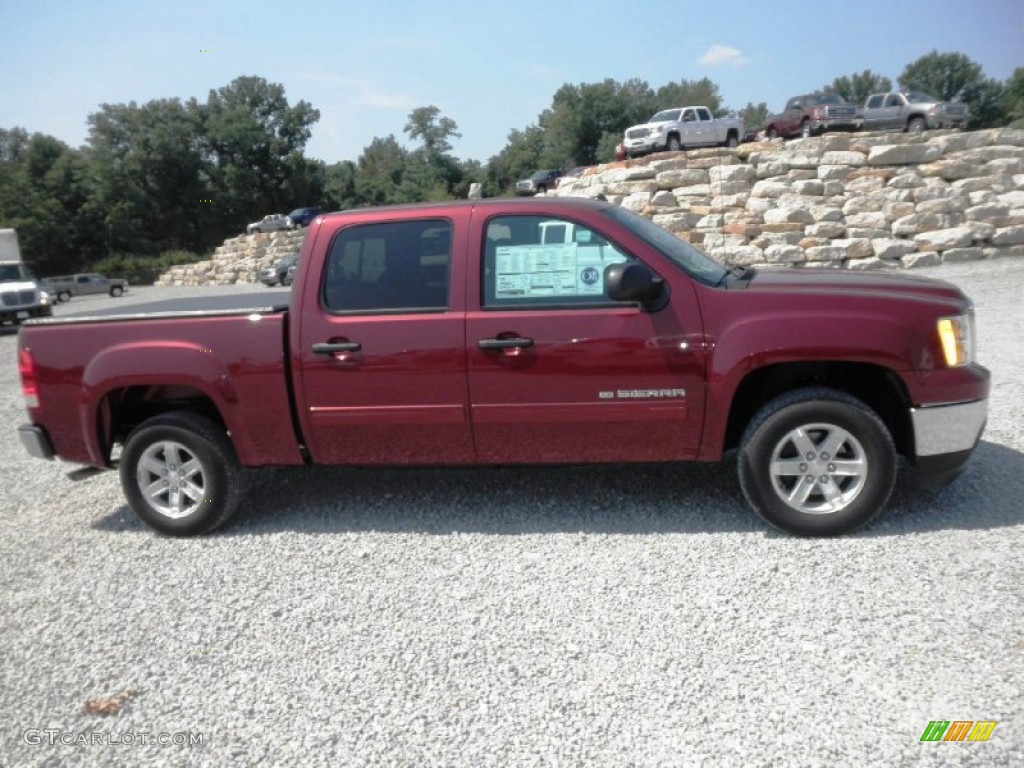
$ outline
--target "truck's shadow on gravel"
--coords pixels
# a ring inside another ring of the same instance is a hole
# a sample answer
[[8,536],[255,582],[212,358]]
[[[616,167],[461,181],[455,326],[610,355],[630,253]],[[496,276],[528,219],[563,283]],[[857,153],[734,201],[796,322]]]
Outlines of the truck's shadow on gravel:
[[[240,512],[216,536],[246,536],[285,532],[324,534],[376,531],[448,534],[455,532],[500,535],[570,532],[622,534],[762,532],[771,536],[783,536],[751,513],[739,489],[733,458],[718,464],[607,466],[557,468],[413,469],[275,469],[251,472],[249,486]],[[913,472],[903,467],[887,511],[857,537],[889,536],[943,530],[991,529],[1024,523],[1024,453],[983,440],[963,475],[951,485],[933,492],[920,487]],[[145,528],[125,505],[96,525],[103,531],[137,531]]]

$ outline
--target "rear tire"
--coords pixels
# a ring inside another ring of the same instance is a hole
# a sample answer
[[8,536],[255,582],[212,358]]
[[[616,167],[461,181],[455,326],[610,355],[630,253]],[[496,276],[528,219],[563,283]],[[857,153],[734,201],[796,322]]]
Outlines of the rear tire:
[[769,139],[774,139],[778,138],[779,134],[774,126],[767,128],[766,137]]
[[155,416],[142,423],[127,437],[120,460],[119,472],[123,491],[132,508],[145,523],[162,533],[174,536],[190,536],[210,532],[227,521],[236,510],[242,495],[242,473],[232,445],[222,427],[207,417],[192,412],[178,411]]
[[725,142],[725,146],[729,148],[734,148],[738,146],[739,142],[737,136],[734,134],[730,134]]
[[750,422],[741,440],[738,461],[740,485],[753,510],[774,527],[793,534],[808,536],[830,536],[848,533],[866,525],[882,511],[895,485],[897,460],[894,444],[885,424],[867,405],[843,392],[823,387],[810,387],[787,393],[766,404]]

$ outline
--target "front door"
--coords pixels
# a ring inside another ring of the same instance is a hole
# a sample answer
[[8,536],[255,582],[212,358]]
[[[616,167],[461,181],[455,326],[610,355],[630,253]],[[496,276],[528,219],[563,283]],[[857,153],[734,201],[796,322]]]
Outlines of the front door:
[[469,419],[465,356],[465,334],[462,292],[451,292],[452,279],[461,286],[464,276],[452,274],[452,222],[446,219],[408,218],[359,224],[340,229],[333,237],[322,273],[305,275],[301,289],[306,309],[301,315],[297,346],[300,417],[314,461],[327,464],[460,464],[474,461]]
[[[506,215],[472,222],[470,244],[482,243],[483,260],[476,280],[470,270],[467,321],[467,353],[472,419],[478,459],[484,463],[572,463],[694,459],[698,449],[704,404],[702,330],[691,287],[685,279],[679,281],[670,306],[652,314],[635,305],[611,302],[603,289],[606,266],[635,258],[596,231],[577,222],[565,222],[572,242],[544,243],[544,233],[555,226],[550,216]],[[480,295],[473,297],[474,286],[480,286]]]

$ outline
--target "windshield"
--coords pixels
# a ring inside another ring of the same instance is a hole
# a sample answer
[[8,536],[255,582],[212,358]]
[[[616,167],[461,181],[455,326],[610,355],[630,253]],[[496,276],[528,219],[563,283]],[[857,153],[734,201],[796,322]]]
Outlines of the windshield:
[[691,245],[639,215],[620,207],[609,207],[604,213],[627,228],[638,237],[675,263],[694,279],[709,285],[716,285],[722,280],[727,270],[721,265]]
[[910,91],[905,94],[909,101],[915,103],[937,103],[939,100],[926,93],[919,91]]
[[682,109],[669,109],[657,113],[649,119],[648,123],[667,122],[673,121],[678,123]]
[[550,177],[554,172],[550,170],[543,170],[537,172],[531,176],[531,180],[538,181],[542,181]]
[[0,266],[0,281],[6,282],[27,280],[31,279],[30,275],[24,265],[18,264],[4,264]]

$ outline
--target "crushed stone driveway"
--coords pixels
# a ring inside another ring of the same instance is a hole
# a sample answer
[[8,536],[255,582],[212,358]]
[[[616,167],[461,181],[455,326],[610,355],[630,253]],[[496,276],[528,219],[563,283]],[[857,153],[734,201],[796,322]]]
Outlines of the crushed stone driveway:
[[[927,493],[904,470],[889,510],[869,530],[835,540],[803,540],[772,532],[745,508],[732,465],[470,470],[271,470],[255,473],[244,510],[220,533],[190,541],[159,537],[143,526],[124,503],[114,472],[74,484],[63,476],[70,466],[30,459],[14,434],[25,415],[18,387],[14,333],[0,334],[0,766],[272,765],[335,766],[1024,766],[1024,476],[1024,261],[1000,260],[920,271],[960,284],[977,303],[979,360],[993,370],[991,413],[985,436],[964,475],[946,489]],[[997,721],[986,742],[921,742],[920,737],[932,720]],[[210,292],[215,289],[133,289],[124,298],[76,298],[57,314]],[[216,289],[228,293],[262,289],[247,286]]]

